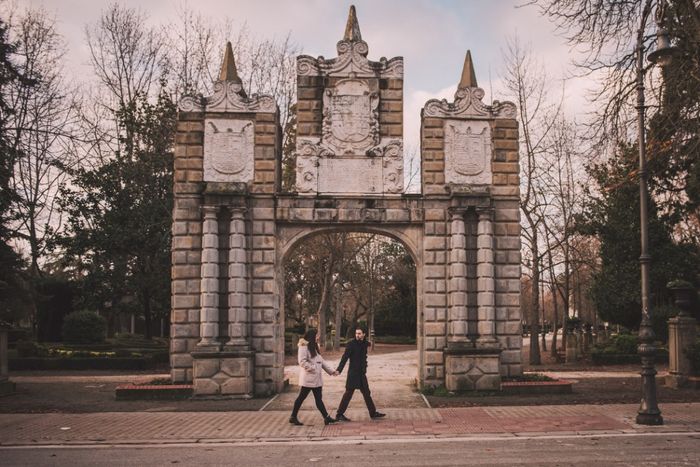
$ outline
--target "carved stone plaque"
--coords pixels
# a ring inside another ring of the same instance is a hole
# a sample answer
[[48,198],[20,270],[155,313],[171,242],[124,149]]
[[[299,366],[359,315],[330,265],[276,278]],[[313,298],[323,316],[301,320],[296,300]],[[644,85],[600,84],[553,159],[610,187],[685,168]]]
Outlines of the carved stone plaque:
[[378,123],[378,109],[379,99],[376,93],[372,93],[365,81],[353,79],[339,81],[336,86],[325,91],[324,98],[323,127],[322,145],[331,152],[337,155],[362,155],[378,143],[379,130]]
[[491,138],[489,122],[482,121],[445,120],[445,183],[459,184],[488,185],[492,183],[491,159]]
[[219,182],[249,182],[253,180],[254,172],[254,123],[250,120],[216,119],[205,119],[204,148],[204,181]]
[[318,170],[320,175],[318,181],[318,192],[325,193],[366,194],[379,193],[383,192],[382,161],[378,158],[321,158],[319,162]]

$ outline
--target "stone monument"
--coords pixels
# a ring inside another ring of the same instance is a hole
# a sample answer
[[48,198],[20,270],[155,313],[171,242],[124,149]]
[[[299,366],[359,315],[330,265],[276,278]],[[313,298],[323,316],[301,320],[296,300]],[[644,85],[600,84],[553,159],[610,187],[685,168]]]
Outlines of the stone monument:
[[335,58],[300,56],[297,60],[297,87],[296,182],[292,192],[281,189],[281,131],[278,110],[271,96],[248,96],[237,73],[230,45],[226,48],[221,73],[212,97],[189,97],[181,100],[176,141],[172,256],[171,371],[174,382],[193,382],[196,395],[242,397],[280,392],[284,383],[284,263],[290,251],[303,240],[320,232],[365,231],[389,236],[402,243],[413,258],[417,269],[418,381],[420,386],[445,386],[449,389],[498,389],[501,376],[521,375],[520,259],[518,130],[513,103],[484,104],[469,51],[454,102],[431,100],[423,108],[421,126],[421,194],[404,193],[403,156],[403,58],[369,60],[369,46],[362,38],[355,10],[352,6]]

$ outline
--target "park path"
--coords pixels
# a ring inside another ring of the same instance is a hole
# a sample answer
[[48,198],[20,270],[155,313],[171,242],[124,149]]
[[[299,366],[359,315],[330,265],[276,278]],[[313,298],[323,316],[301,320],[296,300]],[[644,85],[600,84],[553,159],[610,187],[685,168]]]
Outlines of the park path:
[[[426,401],[416,389],[415,382],[417,375],[417,350],[411,350],[380,354],[369,354],[368,359],[368,380],[373,399],[379,411],[387,408],[403,408],[410,409],[427,407]],[[289,377],[290,387],[267,406],[265,411],[291,411],[293,404],[298,392],[298,365],[285,367],[285,376]],[[324,373],[323,400],[330,413],[334,415],[345,388],[347,366],[339,377],[333,377]],[[360,392],[356,391],[348,410],[347,415],[356,417],[367,413],[363,398]],[[302,406],[302,410],[312,411],[316,410],[311,394]],[[327,360],[334,369],[339,362],[339,358]]]
[[156,443],[199,443],[314,440],[342,439],[355,440],[406,438],[482,437],[488,435],[512,438],[528,436],[622,436],[632,434],[658,434],[689,433],[697,436],[700,432],[700,403],[663,404],[664,426],[639,426],[633,421],[639,406],[635,404],[557,406],[472,407],[433,409],[424,408],[406,409],[386,409],[387,418],[370,421],[368,416],[357,411],[353,422],[325,426],[318,415],[306,410],[299,414],[305,426],[292,426],[287,421],[289,414],[285,411],[150,413],[111,412],[78,414],[46,413],[42,414],[1,414],[0,419],[0,451],[9,446],[72,445],[106,445]]

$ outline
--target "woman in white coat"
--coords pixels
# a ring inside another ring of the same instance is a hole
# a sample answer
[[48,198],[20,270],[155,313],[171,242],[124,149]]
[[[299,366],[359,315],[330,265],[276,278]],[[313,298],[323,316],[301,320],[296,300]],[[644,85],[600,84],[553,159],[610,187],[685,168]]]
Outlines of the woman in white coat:
[[299,378],[300,392],[294,404],[292,413],[289,422],[295,425],[304,425],[297,418],[298,412],[303,402],[311,391],[313,393],[316,405],[324,419],[326,425],[337,422],[328,413],[322,400],[322,370],[324,370],[330,375],[337,375],[338,373],[324,361],[319,352],[317,331],[314,329],[309,329],[298,343],[298,362],[300,367]]

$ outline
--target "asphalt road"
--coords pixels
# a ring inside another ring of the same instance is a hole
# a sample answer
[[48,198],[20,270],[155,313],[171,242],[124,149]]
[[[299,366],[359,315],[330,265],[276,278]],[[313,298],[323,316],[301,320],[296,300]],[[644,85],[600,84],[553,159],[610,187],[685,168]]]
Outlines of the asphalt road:
[[601,466],[637,466],[650,465],[673,466],[700,466],[700,433],[679,434],[636,434],[609,436],[558,436],[519,438],[502,438],[492,437],[444,440],[409,440],[398,442],[394,440],[370,441],[323,441],[229,444],[149,445],[0,448],[0,464],[7,466],[29,465],[34,466],[54,465],[74,467],[88,465],[112,466],[125,465],[215,465],[296,466],[323,465],[344,466],[370,465],[374,466],[474,465]]

